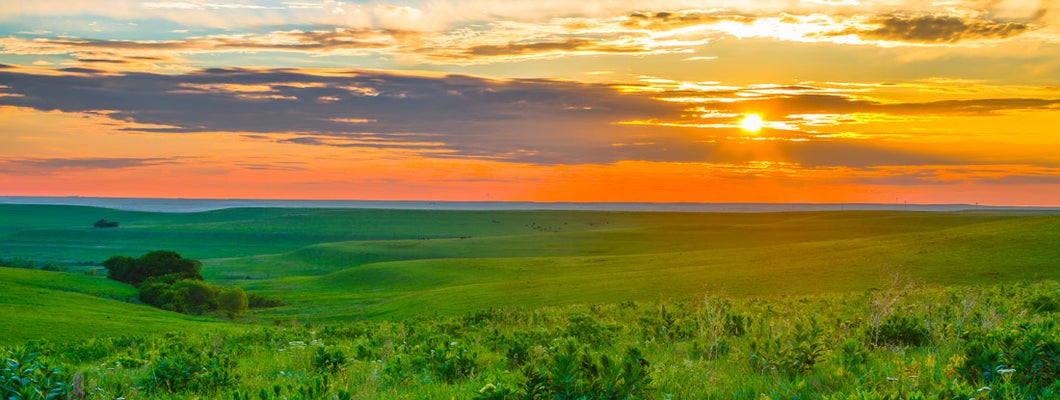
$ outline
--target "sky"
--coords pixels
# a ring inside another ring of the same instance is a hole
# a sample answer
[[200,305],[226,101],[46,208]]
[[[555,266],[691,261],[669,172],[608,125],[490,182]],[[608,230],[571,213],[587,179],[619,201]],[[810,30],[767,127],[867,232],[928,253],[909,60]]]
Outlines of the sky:
[[384,1],[244,0],[240,1],[5,0],[0,5],[0,196],[38,196],[503,201],[929,203],[1060,206],[1060,0],[810,0],[502,1],[468,0]]

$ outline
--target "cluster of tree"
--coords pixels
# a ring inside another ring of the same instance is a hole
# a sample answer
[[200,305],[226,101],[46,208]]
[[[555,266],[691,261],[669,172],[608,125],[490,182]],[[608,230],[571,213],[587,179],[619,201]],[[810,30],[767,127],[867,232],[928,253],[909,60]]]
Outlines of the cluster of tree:
[[108,221],[105,219],[101,219],[97,221],[92,225],[96,228],[114,228],[119,227],[119,223],[115,221]]
[[[164,309],[189,314],[202,314],[215,311],[221,312],[233,319],[248,309],[249,301],[247,294],[240,288],[228,288],[205,283],[201,274],[202,264],[197,260],[184,258],[172,251],[159,250],[144,254],[137,258],[125,256],[114,256],[102,263],[108,271],[108,278],[136,286],[139,290],[139,299],[143,302]],[[258,302],[267,302],[271,300],[255,296]]]
[[0,266],[25,269],[37,269],[47,271],[63,271],[63,266],[52,262],[40,262],[18,257],[13,258],[0,258]]

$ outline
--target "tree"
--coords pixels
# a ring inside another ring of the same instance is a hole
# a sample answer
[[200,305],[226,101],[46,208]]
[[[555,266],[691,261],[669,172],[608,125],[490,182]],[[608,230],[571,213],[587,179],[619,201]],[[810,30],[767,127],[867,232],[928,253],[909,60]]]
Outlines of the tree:
[[142,281],[145,278],[133,278],[137,271],[136,262],[134,258],[126,256],[115,256],[104,261],[103,265],[108,271],[108,278],[118,281],[135,285]]
[[209,284],[201,281],[193,280],[180,280],[172,285],[172,289],[175,293],[177,309],[182,313],[195,314],[201,314],[218,309],[218,292],[216,288]]
[[172,289],[172,284],[158,281],[153,279],[149,279],[139,286],[139,300],[145,303],[160,308],[171,311],[179,311],[176,298],[176,294]]
[[137,267],[144,272],[147,277],[160,276],[172,274],[176,274],[181,279],[203,280],[201,273],[202,264],[198,260],[182,258],[177,252],[165,250],[156,250],[143,255],[136,260]]
[[233,319],[237,316],[247,311],[248,307],[248,299],[246,293],[242,288],[237,287],[229,289],[222,290],[218,296],[217,303],[218,309],[226,314],[229,318]]
[[101,219],[97,221],[92,225],[96,228],[115,228],[119,226],[119,223],[115,221],[108,221],[105,219]]
[[177,252],[162,250],[147,253],[135,259],[127,256],[114,256],[104,262],[104,267],[108,268],[108,277],[114,280],[139,286],[150,278],[156,278],[169,277],[162,279],[171,283],[183,279],[203,281],[201,273],[202,265],[198,260],[183,258]]

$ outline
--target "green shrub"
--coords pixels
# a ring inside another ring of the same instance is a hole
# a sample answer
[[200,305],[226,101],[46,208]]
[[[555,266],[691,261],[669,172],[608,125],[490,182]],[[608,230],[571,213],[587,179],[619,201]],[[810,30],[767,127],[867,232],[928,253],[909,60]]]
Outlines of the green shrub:
[[223,351],[201,350],[178,341],[173,341],[170,345],[166,346],[158,357],[147,365],[146,374],[138,380],[138,385],[147,393],[152,394],[162,392],[168,392],[172,393],[187,392],[203,394],[210,394],[232,383],[234,376],[232,372],[236,363]]
[[616,359],[606,352],[596,353],[574,341],[566,341],[555,353],[548,364],[542,367],[523,369],[526,378],[521,399],[628,399],[637,398],[645,395],[651,391],[652,381],[649,370],[650,365],[637,348],[629,347],[621,357]]
[[64,398],[69,390],[69,386],[64,383],[64,377],[60,368],[50,366],[40,358],[40,353],[31,352],[24,348],[17,348],[6,352],[3,362],[0,366],[0,398],[7,399],[32,400],[47,400]]
[[248,308],[255,309],[279,307],[284,304],[280,300],[256,293],[250,292],[246,293],[248,305]]
[[564,334],[569,337],[576,338],[579,342],[597,346],[608,346],[616,335],[613,329],[598,322],[591,316],[583,314],[577,314],[569,317],[569,322],[565,330]]
[[474,373],[477,367],[477,352],[465,344],[457,341],[446,341],[425,348],[427,354],[422,354],[411,362],[414,369],[424,372],[435,380],[450,383],[469,377]]
[[1035,398],[1051,385],[1060,380],[1060,336],[1054,321],[1049,321],[1039,325],[1029,325],[1003,332],[978,333],[972,334],[964,349],[964,362],[956,369],[966,381],[975,385],[990,385],[1000,382],[1008,382],[1022,388],[1024,397]]
[[779,372],[792,376],[813,370],[814,366],[825,356],[826,347],[821,338],[821,326],[814,321],[808,323],[799,320],[794,324],[793,332],[787,335],[781,335],[755,338],[750,344],[750,366],[761,374]]
[[316,350],[312,363],[315,370],[330,373],[336,373],[346,364],[347,360],[341,349],[328,350],[324,346],[320,346]]
[[1031,298],[1026,301],[1026,306],[1034,312],[1044,313],[1060,311],[1060,296],[1053,294],[1040,294]]
[[879,328],[878,345],[883,346],[921,346],[931,343],[931,333],[920,317],[898,314],[894,314],[887,317]]
[[229,318],[233,318],[247,311],[248,307],[248,296],[242,288],[237,288],[223,289],[217,294],[217,309],[225,313]]
[[218,309],[217,287],[201,281],[184,279],[171,283],[165,281],[175,276],[169,275],[158,278],[149,278],[140,286],[139,297],[142,302],[167,310],[190,314],[203,314]]

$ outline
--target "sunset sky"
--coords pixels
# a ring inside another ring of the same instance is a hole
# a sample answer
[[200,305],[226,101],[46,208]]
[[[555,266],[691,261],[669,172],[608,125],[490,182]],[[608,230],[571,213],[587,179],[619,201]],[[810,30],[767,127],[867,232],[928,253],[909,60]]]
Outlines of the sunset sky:
[[6,0],[0,3],[0,196],[71,196],[219,198],[545,201],[979,203],[999,205],[1060,205],[1060,1],[1009,0],[559,1],[430,0],[426,1],[202,1]]

